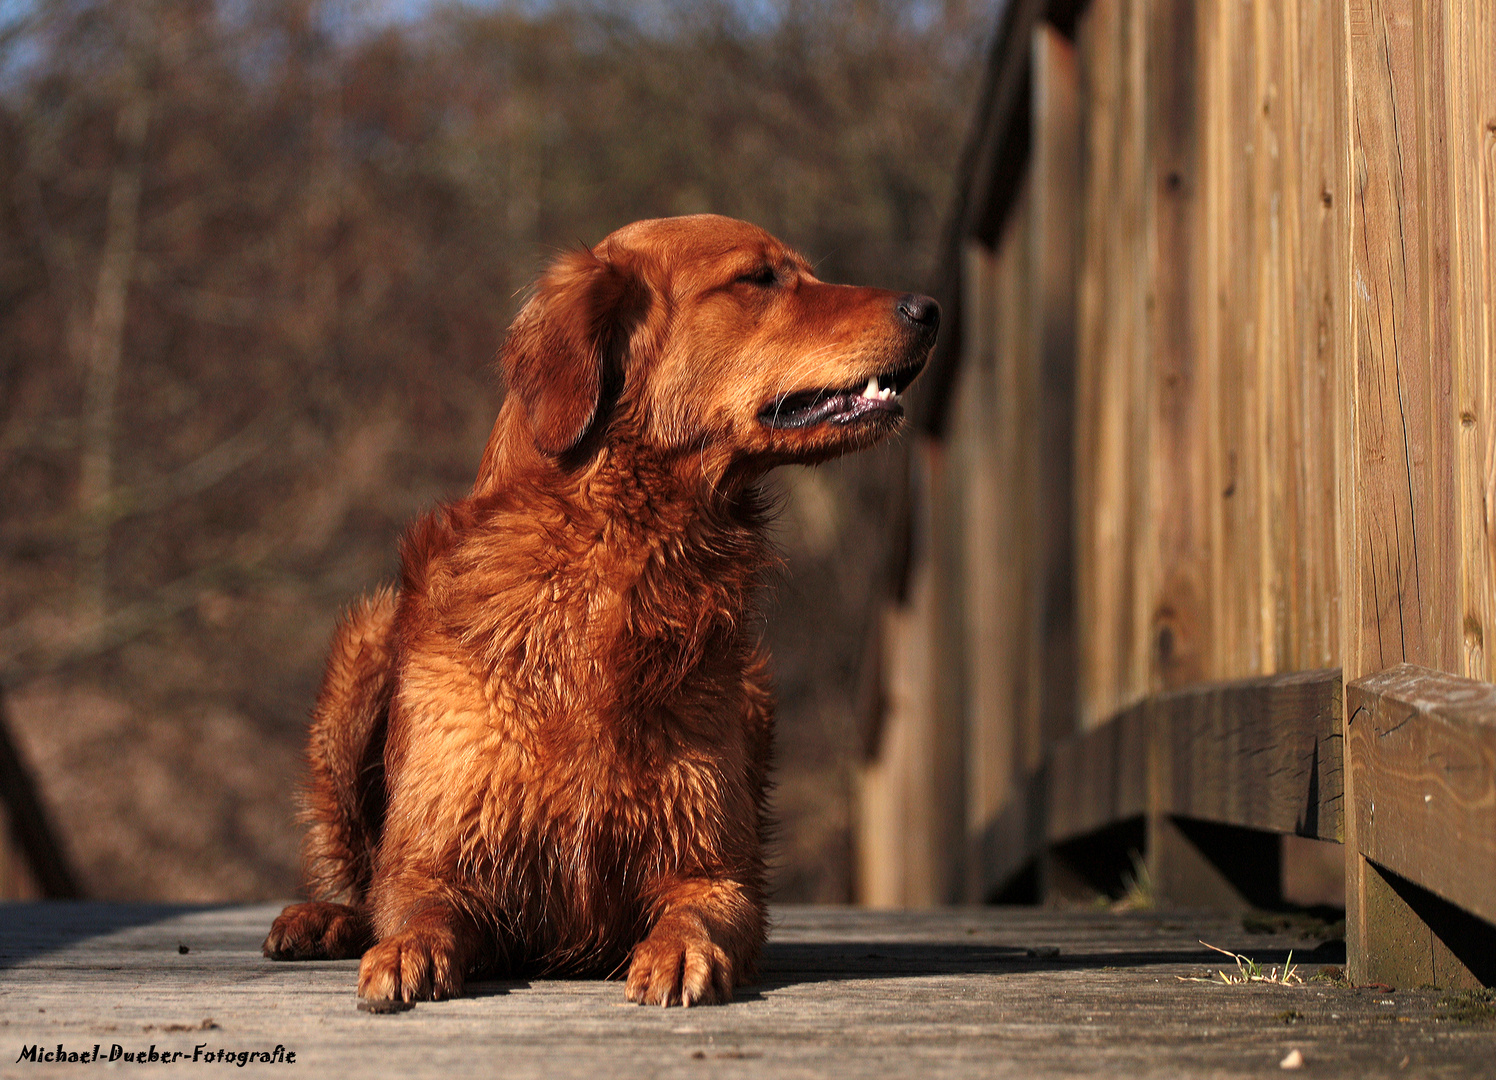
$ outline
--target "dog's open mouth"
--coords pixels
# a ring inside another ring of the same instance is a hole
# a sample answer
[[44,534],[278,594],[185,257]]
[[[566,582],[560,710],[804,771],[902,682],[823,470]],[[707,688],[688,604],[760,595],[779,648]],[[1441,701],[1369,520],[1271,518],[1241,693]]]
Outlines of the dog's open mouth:
[[898,370],[871,376],[861,385],[839,389],[826,388],[796,392],[775,397],[760,410],[757,418],[767,426],[780,429],[803,429],[822,424],[846,425],[876,418],[898,418],[904,414],[900,396],[924,366],[922,362]]

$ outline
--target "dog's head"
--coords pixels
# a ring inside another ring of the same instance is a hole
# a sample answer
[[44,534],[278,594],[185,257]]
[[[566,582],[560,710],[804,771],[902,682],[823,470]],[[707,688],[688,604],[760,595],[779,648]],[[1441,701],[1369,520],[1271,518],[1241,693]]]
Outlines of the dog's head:
[[545,454],[564,459],[618,439],[664,452],[689,452],[719,476],[735,467],[764,468],[788,461],[818,461],[870,445],[898,428],[903,412],[899,396],[921,371],[935,342],[940,309],[929,297],[820,282],[802,257],[756,226],[711,214],[636,222],[612,234],[590,251],[568,252],[551,266],[514,322],[501,356],[509,391],[521,404],[535,445]]

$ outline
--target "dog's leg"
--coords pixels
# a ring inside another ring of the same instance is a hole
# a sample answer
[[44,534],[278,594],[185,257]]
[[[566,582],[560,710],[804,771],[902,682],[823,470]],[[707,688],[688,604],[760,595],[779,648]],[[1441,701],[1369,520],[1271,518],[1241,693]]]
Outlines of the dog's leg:
[[358,995],[368,1000],[441,1000],[461,994],[467,975],[491,948],[490,935],[471,917],[448,899],[436,897],[412,897],[404,901],[398,914],[380,919],[381,923],[393,928],[364,954],[359,973]]
[[372,929],[364,912],[349,905],[320,902],[310,902],[290,905],[276,918],[262,947],[264,956],[276,960],[308,960],[351,959],[360,957],[373,941]]
[[717,1004],[731,1000],[734,986],[747,979],[765,938],[766,916],[762,901],[740,883],[725,879],[686,879],[663,890],[652,932],[634,948],[626,984],[626,999],[637,1003],[667,1005]]

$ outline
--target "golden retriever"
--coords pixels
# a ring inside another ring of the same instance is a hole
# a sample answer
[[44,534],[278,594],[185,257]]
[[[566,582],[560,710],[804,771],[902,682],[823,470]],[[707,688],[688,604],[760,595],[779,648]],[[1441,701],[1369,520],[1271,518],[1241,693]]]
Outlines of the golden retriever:
[[924,366],[936,338],[940,309],[929,297],[821,283],[803,258],[755,225],[704,215],[637,222],[554,262],[514,321],[500,356],[507,392],[470,496],[427,514],[404,537],[400,585],[360,602],[337,629],[311,728],[305,876],[313,902],[291,905],[274,921],[263,951],[273,959],[361,958],[359,996],[405,1002],[457,995],[469,976],[627,971],[627,1000],[665,1005],[725,1002],[752,973],[766,934],[763,850],[773,707],[753,609],[771,560],[760,480],[776,464],[820,461],[878,442],[901,424],[900,394]]

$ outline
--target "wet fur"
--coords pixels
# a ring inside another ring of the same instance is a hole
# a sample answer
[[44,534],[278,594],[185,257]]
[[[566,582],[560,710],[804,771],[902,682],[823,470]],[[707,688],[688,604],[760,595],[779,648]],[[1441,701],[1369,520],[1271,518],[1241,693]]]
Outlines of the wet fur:
[[[361,957],[360,996],[413,1000],[456,995],[470,975],[627,972],[628,999],[663,1004],[725,1001],[752,972],[766,934],[763,850],[773,711],[764,657],[758,647],[755,600],[772,560],[757,481],[776,463],[820,460],[876,441],[897,426],[896,415],[832,430],[770,431],[756,416],[764,401],[807,386],[846,386],[895,366],[923,363],[934,333],[897,316],[895,294],[817,283],[802,259],[756,228],[729,219],[706,216],[638,223],[554,264],[514,323],[501,357],[509,389],[470,496],[422,517],[404,537],[399,591],[382,591],[356,605],[336,630],[310,733],[305,877],[313,902],[289,906],[272,927],[264,952],[277,959]],[[780,268],[773,289],[742,279],[757,264]]]

